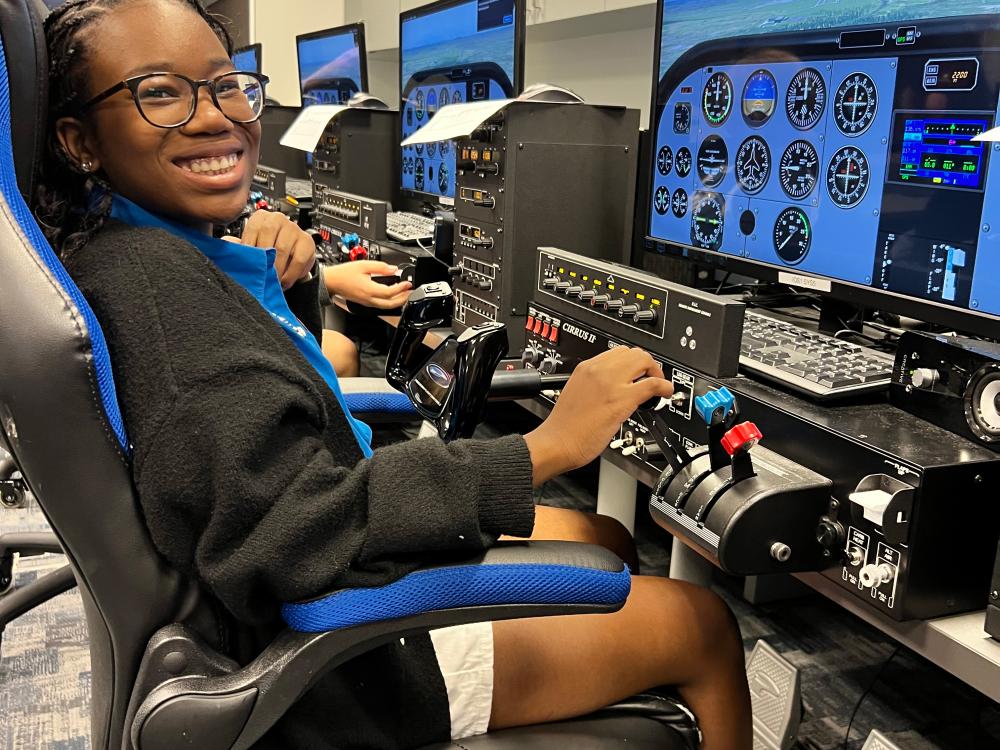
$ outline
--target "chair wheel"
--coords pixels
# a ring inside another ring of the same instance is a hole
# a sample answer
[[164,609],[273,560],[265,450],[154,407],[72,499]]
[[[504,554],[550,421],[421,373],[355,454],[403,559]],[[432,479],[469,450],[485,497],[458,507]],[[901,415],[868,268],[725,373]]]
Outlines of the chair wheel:
[[4,597],[14,589],[15,577],[14,559],[10,558],[9,564],[6,560],[0,560],[0,598]]
[[23,488],[17,480],[2,480],[0,483],[0,506],[10,509],[19,509],[25,507],[25,493]]

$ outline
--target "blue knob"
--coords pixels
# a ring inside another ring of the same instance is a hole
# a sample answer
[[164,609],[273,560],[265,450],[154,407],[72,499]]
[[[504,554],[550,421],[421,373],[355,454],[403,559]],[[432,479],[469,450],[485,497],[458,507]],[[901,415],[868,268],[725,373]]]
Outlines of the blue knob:
[[341,239],[343,246],[349,250],[360,244],[361,240],[358,234],[354,233],[349,234],[344,234]]
[[707,425],[711,425],[716,417],[723,420],[735,406],[735,397],[727,388],[722,387],[717,390],[709,391],[695,399],[695,410]]

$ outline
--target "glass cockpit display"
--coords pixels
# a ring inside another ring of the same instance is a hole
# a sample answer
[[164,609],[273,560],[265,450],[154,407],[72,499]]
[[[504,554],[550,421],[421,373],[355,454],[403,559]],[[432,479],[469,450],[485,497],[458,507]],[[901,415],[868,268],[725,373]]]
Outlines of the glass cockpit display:
[[1000,170],[995,145],[973,139],[1000,123],[1000,29],[981,3],[961,0],[942,4],[908,0],[888,4],[851,0],[823,4],[794,0],[700,2],[696,0],[663,0],[653,125],[655,134],[649,237],[664,244],[700,248],[794,274],[807,274],[971,311],[1000,315]]
[[[518,2],[514,0],[465,0],[441,3],[403,15],[401,19],[401,124],[403,140],[431,120],[439,109],[450,104],[471,101],[507,98],[517,95],[518,65],[517,14]],[[451,198],[455,195],[456,156],[451,141],[403,148],[401,184],[404,190]]]
[[363,26],[359,24],[351,25],[308,34],[297,37],[297,48],[301,98],[303,107],[315,104],[344,104],[355,94],[367,89],[366,72],[363,57]]

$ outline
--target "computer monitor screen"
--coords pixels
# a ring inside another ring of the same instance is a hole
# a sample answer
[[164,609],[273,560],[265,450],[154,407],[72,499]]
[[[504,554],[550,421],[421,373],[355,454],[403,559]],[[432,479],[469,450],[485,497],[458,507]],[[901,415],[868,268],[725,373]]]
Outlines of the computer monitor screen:
[[[523,62],[523,0],[445,0],[401,15],[400,20],[401,126],[404,139],[428,122],[440,108],[452,103],[513,97],[520,91]],[[404,147],[402,157],[402,186],[404,190],[450,198],[454,198],[456,161],[453,145],[449,142]]]
[[258,73],[262,72],[261,61],[261,44],[254,44],[237,49],[233,55],[233,63],[236,70],[257,72]]
[[349,25],[303,35],[296,36],[301,99],[303,107],[314,104],[344,104],[355,94],[368,89],[367,69],[363,23]]
[[794,281],[847,298],[931,320],[994,322],[1000,313],[1000,162],[995,145],[972,140],[998,123],[1000,91],[1000,29],[981,3],[965,0],[929,4],[923,0],[900,0],[887,4],[790,2],[662,0],[658,20],[658,76],[654,84],[649,236],[659,250],[698,248],[760,278]]

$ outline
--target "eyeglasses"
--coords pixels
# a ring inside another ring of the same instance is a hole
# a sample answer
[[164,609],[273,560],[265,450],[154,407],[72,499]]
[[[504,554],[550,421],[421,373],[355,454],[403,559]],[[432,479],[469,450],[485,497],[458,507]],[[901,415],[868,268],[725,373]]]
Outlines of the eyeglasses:
[[193,80],[180,74],[163,72],[139,75],[121,81],[83,104],[77,111],[81,113],[122,90],[128,89],[141,116],[151,125],[162,128],[174,128],[183,126],[193,118],[197,108],[199,88],[209,88],[214,104],[225,117],[236,123],[250,123],[260,118],[265,106],[265,85],[270,81],[266,75],[250,72],[230,72],[208,80]]

